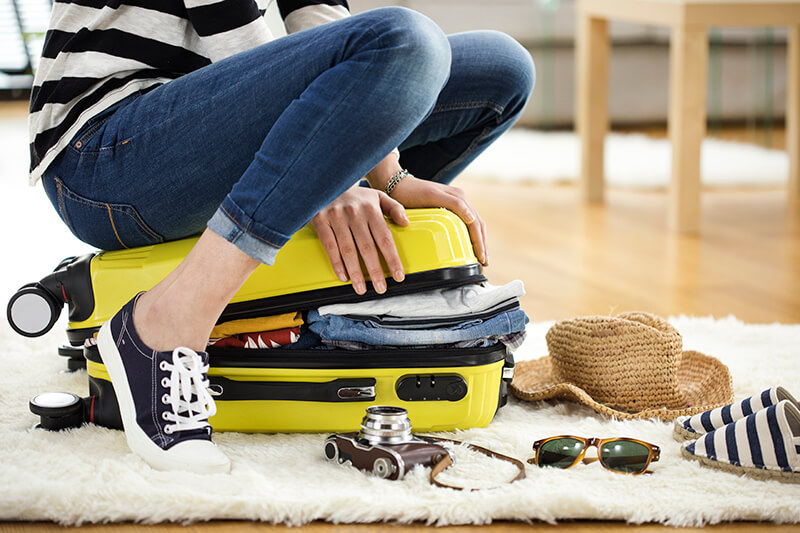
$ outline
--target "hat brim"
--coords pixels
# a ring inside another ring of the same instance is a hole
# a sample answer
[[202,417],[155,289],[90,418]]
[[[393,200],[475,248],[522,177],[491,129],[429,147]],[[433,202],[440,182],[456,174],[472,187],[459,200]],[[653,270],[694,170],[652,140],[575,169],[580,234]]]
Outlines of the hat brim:
[[681,356],[677,371],[678,389],[685,401],[684,405],[656,406],[636,412],[621,411],[595,401],[587,392],[576,385],[556,379],[553,370],[551,356],[545,356],[535,360],[522,361],[516,364],[514,378],[509,389],[517,398],[528,401],[533,401],[557,399],[571,401],[585,405],[602,414],[620,419],[639,419],[658,418],[664,420],[672,420],[680,416],[689,416],[732,403],[733,399],[732,381],[728,367],[717,359],[695,351],[684,351]]

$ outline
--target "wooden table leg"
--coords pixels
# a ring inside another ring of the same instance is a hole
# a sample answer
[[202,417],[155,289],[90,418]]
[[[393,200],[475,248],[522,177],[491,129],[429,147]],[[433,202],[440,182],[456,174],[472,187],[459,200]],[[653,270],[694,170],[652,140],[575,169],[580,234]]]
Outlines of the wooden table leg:
[[789,26],[787,62],[787,103],[786,126],[787,133],[786,142],[789,159],[789,175],[788,190],[790,197],[800,198],[800,25]]
[[604,141],[608,128],[608,61],[610,45],[606,20],[590,17],[581,13],[578,8],[578,28],[576,52],[576,126],[581,146],[581,162],[580,185],[582,196],[586,202],[603,202],[604,160]]
[[701,185],[700,178],[700,158],[701,146],[706,130],[706,86],[708,51],[707,33],[703,27],[678,26],[673,28],[670,49],[670,92],[668,125],[672,148],[672,179],[670,188],[669,225],[671,229],[683,232],[695,232],[699,231]]

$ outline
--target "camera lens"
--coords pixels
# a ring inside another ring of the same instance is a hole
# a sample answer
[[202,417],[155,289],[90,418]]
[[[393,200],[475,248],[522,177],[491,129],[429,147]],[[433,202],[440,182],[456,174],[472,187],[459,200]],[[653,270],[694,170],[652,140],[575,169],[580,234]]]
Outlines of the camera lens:
[[367,415],[390,415],[407,416],[407,410],[403,408],[394,406],[386,406],[379,405],[375,406],[371,406],[367,408]]
[[326,458],[330,461],[338,460],[339,452],[338,448],[334,442],[329,441],[325,445],[324,451]]
[[367,408],[366,414],[362,420],[359,437],[373,443],[392,444],[411,441],[411,424],[406,409],[392,406],[372,406]]

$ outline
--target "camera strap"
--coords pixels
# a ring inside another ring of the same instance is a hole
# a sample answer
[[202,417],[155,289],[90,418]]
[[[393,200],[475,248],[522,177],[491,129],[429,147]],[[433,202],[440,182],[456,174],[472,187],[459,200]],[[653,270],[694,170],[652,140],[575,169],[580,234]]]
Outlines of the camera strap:
[[[425,436],[424,439],[439,442],[448,442],[465,445],[469,449],[478,452],[491,458],[497,459],[514,464],[518,468],[519,472],[514,478],[507,482],[509,484],[525,478],[525,467],[522,462],[514,458],[498,453],[486,448],[456,440]],[[481,490],[480,488],[474,489],[449,485],[441,482],[436,479],[439,474],[453,464],[453,462],[449,454],[445,454],[443,458],[433,468],[430,475],[430,483],[439,487],[470,491]]]

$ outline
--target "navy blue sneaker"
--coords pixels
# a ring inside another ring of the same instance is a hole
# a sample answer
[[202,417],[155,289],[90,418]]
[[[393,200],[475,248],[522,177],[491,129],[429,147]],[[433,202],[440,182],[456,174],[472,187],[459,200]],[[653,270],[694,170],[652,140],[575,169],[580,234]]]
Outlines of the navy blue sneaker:
[[216,413],[216,406],[208,390],[208,355],[204,352],[198,353],[186,347],[180,347],[170,352],[158,352],[146,346],[134,329],[132,316],[138,294],[113,317],[101,327],[97,340],[99,352],[110,377],[117,399],[129,448],[157,470],[184,470],[199,473],[227,473],[230,469],[230,462],[211,440],[212,429],[207,420]]

